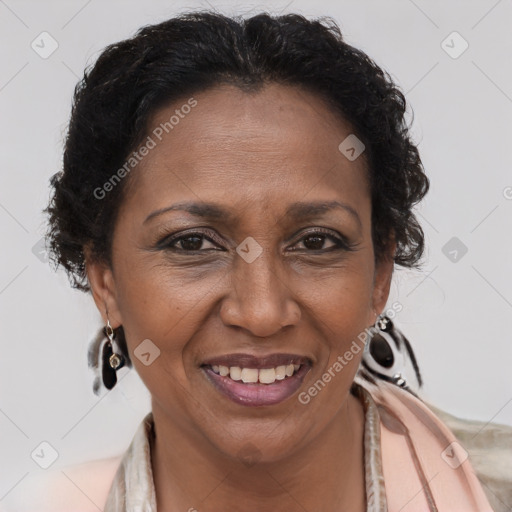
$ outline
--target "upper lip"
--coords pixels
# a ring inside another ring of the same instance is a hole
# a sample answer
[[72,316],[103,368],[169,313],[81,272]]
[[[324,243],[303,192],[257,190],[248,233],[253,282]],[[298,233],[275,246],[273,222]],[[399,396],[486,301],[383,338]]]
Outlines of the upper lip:
[[312,363],[310,358],[296,354],[278,353],[261,356],[257,356],[245,353],[240,353],[238,354],[230,354],[211,358],[204,362],[203,365],[215,365],[231,367],[249,368],[258,369],[273,368],[284,365],[293,364],[304,364],[311,365]]

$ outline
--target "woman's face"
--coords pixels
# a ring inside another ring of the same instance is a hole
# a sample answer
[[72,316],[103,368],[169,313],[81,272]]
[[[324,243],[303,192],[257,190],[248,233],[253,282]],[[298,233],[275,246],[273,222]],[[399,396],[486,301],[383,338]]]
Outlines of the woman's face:
[[[223,455],[238,457],[250,445],[257,448],[260,460],[275,460],[303,447],[331,423],[346,399],[363,351],[350,348],[363,330],[372,324],[387,302],[393,260],[375,267],[371,231],[371,206],[364,156],[349,160],[337,147],[352,133],[349,125],[339,120],[319,98],[298,89],[273,84],[252,95],[226,85],[203,92],[160,110],[152,119],[145,150],[138,151],[138,163],[129,176],[130,183],[114,231],[112,268],[88,261],[88,273],[96,302],[106,321],[105,305],[113,328],[123,325],[132,362],[152,395],[153,413],[166,418],[187,435],[205,439]],[[244,380],[267,379],[274,384],[237,381],[237,368],[224,376],[222,366],[246,368]],[[300,363],[299,371],[289,378],[280,367]],[[316,393],[307,391],[322,377],[329,381]],[[342,356],[352,349],[351,361]]]

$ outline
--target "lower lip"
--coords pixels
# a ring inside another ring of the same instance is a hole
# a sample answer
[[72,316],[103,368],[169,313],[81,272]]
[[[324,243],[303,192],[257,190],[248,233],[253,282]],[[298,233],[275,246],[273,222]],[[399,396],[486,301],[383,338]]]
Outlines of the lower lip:
[[248,406],[262,406],[278,404],[290,397],[298,390],[310,368],[308,364],[302,364],[298,371],[291,376],[271,384],[251,383],[244,384],[240,381],[234,381],[229,377],[220,375],[216,373],[208,366],[201,367],[213,385],[228,398],[238,404]]

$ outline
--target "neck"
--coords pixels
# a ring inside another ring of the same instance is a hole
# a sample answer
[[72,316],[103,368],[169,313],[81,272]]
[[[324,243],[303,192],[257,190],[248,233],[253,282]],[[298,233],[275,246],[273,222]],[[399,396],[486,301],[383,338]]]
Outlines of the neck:
[[210,512],[221,510],[236,510],[239,503],[243,505],[243,510],[256,510],[263,512],[318,510],[340,510],[366,511],[364,476],[364,411],[360,400],[349,394],[343,405],[325,429],[308,444],[287,457],[273,463],[261,463],[248,461],[244,464],[220,452],[197,432],[177,423],[153,403],[153,411],[156,435],[151,446],[151,458],[158,510],[173,512],[193,511]]

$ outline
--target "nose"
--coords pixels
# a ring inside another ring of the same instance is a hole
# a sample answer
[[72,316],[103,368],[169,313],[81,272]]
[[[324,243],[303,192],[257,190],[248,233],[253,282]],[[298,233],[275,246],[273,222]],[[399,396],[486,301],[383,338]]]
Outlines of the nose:
[[249,332],[252,336],[263,337],[268,337],[273,335],[283,328],[288,326],[297,325],[301,317],[301,311],[283,272],[278,272],[270,260],[270,256],[264,251],[254,262],[248,263],[241,258],[237,258],[231,278],[231,291],[222,304],[220,310],[221,319],[225,325],[238,327]]

